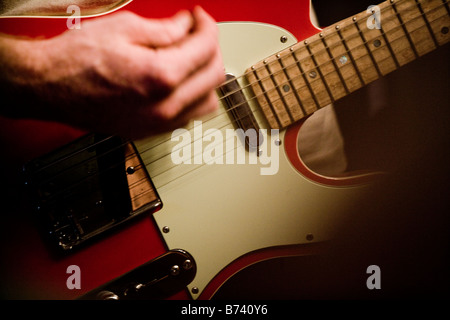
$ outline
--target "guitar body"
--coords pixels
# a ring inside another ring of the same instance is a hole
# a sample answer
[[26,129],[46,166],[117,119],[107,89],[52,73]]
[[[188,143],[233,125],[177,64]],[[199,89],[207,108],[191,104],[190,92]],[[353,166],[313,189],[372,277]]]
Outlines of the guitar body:
[[[243,142],[226,134],[237,130],[222,98],[217,112],[191,124],[182,133],[182,137],[169,133],[133,142],[162,201],[162,208],[151,215],[144,215],[68,254],[56,256],[49,250],[40,233],[31,210],[27,210],[24,199],[10,188],[7,194],[12,200],[3,213],[1,251],[2,262],[1,279],[3,294],[6,298],[28,298],[71,299],[79,297],[171,251],[182,250],[189,253],[195,261],[196,274],[185,290],[180,290],[170,297],[174,299],[209,299],[236,273],[260,261],[289,256],[320,254],[324,244],[332,240],[335,229],[343,215],[364,194],[369,175],[340,178],[323,176],[310,171],[299,156],[298,139],[302,122],[280,131],[271,131],[255,99],[251,98],[249,90],[243,90],[264,135],[261,155],[257,156],[246,150]],[[236,76],[241,87],[245,89],[246,83],[240,76],[255,63],[296,43],[298,38],[304,39],[320,31],[310,22],[309,1],[297,1],[292,9],[296,15],[287,14],[280,2],[273,9],[256,7],[257,0],[246,4],[236,1],[231,12],[223,12],[221,7],[230,7],[228,1],[204,1],[204,6],[218,21],[243,20],[265,21],[272,24],[249,22],[219,22],[220,40],[226,73]],[[3,168],[12,169],[11,163],[19,163],[40,155],[82,136],[84,132],[59,124],[0,118],[2,151],[11,156],[3,160]],[[65,30],[66,19],[0,19],[1,31],[31,36],[51,36]],[[176,2],[156,8],[147,1],[134,1],[123,8],[145,16],[154,17],[172,14],[180,5]],[[78,266],[81,274],[81,288],[68,288],[69,266]],[[173,156],[181,150],[191,153],[195,163],[176,163]],[[215,156],[211,164],[205,161],[212,149]],[[273,26],[279,22],[284,28]],[[246,160],[238,164],[239,157]]]

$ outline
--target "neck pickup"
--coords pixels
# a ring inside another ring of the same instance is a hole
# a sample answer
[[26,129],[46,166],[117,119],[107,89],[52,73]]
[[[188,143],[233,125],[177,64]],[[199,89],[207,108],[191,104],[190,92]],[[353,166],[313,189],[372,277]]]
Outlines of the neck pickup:
[[235,127],[242,130],[243,137],[245,135],[245,144],[248,151],[257,151],[259,146],[262,144],[263,138],[259,126],[240,86],[234,75],[228,74],[226,76],[226,82],[220,87],[221,99],[226,109],[232,116],[234,121]]

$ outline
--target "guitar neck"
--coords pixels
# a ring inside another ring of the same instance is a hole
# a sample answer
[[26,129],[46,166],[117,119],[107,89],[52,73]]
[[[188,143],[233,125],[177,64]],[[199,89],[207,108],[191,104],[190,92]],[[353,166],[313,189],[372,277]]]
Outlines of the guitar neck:
[[449,30],[450,24],[448,0],[389,0],[326,28],[321,32],[254,65],[245,72],[247,79],[271,128],[282,129],[379,78],[447,43],[450,38]]

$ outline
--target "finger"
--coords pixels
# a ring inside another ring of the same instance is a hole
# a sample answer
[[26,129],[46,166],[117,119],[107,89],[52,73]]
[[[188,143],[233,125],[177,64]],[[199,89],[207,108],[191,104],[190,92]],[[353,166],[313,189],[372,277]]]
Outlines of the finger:
[[214,20],[204,10],[197,6],[192,13],[195,19],[195,26],[192,32],[182,42],[177,45],[164,48],[156,52],[158,58],[156,59],[162,63],[160,65],[167,69],[166,73],[178,75],[176,83],[182,82],[186,78],[199,69],[208,64],[218,49],[218,33],[217,26]]
[[179,116],[180,121],[187,123],[188,121],[199,118],[217,110],[218,108],[218,99],[217,95],[214,91],[210,91],[207,95],[196,101],[194,104],[189,107],[184,109],[182,113]]
[[179,12],[172,17],[163,19],[149,19],[136,15],[129,21],[128,29],[128,33],[134,40],[135,43],[154,48],[165,47],[176,44],[186,37],[192,29],[194,25],[194,20],[191,13],[188,11],[184,10]]
[[191,105],[185,108],[184,111],[175,118],[169,121],[159,121],[145,115],[140,114],[139,116],[134,117],[133,125],[127,125],[123,122],[126,126],[124,128],[116,127],[119,131],[121,136],[129,138],[133,140],[144,138],[151,135],[158,134],[162,132],[167,132],[185,126],[190,120],[199,118],[202,116],[212,112],[217,109],[218,104],[217,101],[217,95],[212,91],[198,99]]
[[183,109],[192,104],[201,97],[203,97],[211,91],[215,91],[216,87],[225,81],[224,69],[220,51],[217,50],[212,60],[208,65],[199,70],[185,81],[175,88],[167,98],[153,110],[160,117],[164,119],[169,119],[174,118],[183,111]]
[[189,121],[200,118],[218,109],[218,101],[216,93],[213,91],[211,91],[204,96],[198,99],[191,105],[185,108],[181,114],[180,114],[174,119],[168,123],[164,124],[160,124],[160,126],[152,126],[152,130],[162,131],[166,131],[171,130],[182,127],[189,123]]

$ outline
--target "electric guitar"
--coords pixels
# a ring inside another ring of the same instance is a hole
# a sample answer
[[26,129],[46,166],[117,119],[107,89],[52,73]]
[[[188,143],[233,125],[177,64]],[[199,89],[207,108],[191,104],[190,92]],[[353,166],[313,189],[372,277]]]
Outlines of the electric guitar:
[[[227,80],[218,90],[220,110],[176,131],[133,142],[86,133],[64,125],[27,120],[2,119],[2,141],[28,143],[29,149],[20,149],[28,156],[39,156],[25,164],[23,185],[30,190],[31,210],[24,210],[18,200],[5,213],[1,245],[3,294],[7,297],[65,299],[142,299],[146,298],[209,299],[235,273],[259,261],[288,256],[319,254],[324,245],[332,239],[333,229],[342,215],[365,191],[365,186],[373,177],[373,173],[333,178],[318,174],[309,169],[298,155],[298,137],[303,121],[318,110],[437,48],[449,42],[449,3],[445,0],[391,0],[321,30],[309,22],[309,1],[297,1],[300,42],[289,30],[269,24],[249,22],[219,22],[220,39]],[[0,31],[31,36],[51,36],[65,30],[69,15],[57,18],[0,18]],[[110,11],[131,10],[143,16],[151,16],[155,9],[147,1],[124,1]],[[3,132],[21,132],[6,137]]]

